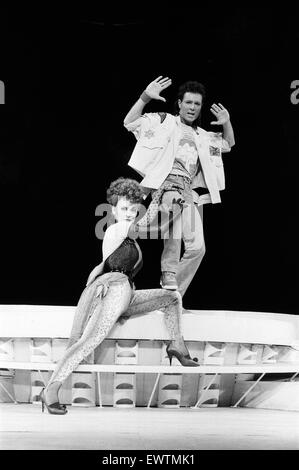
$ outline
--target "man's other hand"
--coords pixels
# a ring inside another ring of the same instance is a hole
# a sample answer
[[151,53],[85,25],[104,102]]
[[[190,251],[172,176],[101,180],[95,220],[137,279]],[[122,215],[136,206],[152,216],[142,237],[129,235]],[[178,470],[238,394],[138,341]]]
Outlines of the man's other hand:
[[227,111],[219,102],[218,105],[214,104],[211,106],[210,110],[214,115],[217,119],[217,121],[212,121],[211,124],[216,125],[222,125],[229,121],[230,120],[230,116],[228,111]]

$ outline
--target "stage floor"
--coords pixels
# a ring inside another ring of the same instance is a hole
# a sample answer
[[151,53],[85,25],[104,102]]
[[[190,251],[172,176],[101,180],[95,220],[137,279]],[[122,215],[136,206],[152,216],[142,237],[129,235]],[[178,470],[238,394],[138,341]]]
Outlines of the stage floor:
[[111,407],[97,408],[68,407],[69,411],[67,415],[57,416],[41,413],[41,406],[30,404],[9,404],[1,403],[0,408],[0,449],[5,450],[18,449],[29,450],[95,450],[136,449],[151,450],[155,449],[174,450],[184,449],[193,450],[251,450],[256,449],[299,450],[299,412],[291,411],[267,410],[239,408],[202,408],[197,410],[187,409],[161,409],[153,408],[115,409]]
[[0,403],[0,449],[5,450],[15,449],[34,450],[90,450],[141,449],[145,450],[162,449],[174,450],[183,449],[221,450],[272,449],[278,450],[287,449],[299,450],[299,412],[293,411],[265,410],[242,408],[201,408],[197,410],[187,409],[163,409],[153,408],[115,409],[111,407],[97,408],[68,407],[70,412],[63,416],[56,416],[41,412],[39,405]]

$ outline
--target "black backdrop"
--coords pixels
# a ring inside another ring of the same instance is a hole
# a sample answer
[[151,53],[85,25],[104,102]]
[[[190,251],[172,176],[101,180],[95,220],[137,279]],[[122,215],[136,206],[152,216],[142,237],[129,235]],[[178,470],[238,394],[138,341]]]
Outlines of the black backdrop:
[[[298,183],[298,129],[299,105],[291,104],[291,82],[299,78],[297,65],[298,47],[297,10],[240,7],[233,9],[224,5],[220,7],[174,8],[167,13],[102,14],[100,8],[87,11],[77,9],[40,11],[20,10],[0,11],[1,49],[0,78],[5,84],[6,104],[0,108],[1,274],[0,303],[21,303],[75,305],[91,268],[101,259],[101,241],[95,237],[96,207],[105,200],[105,189],[111,180],[121,175],[141,179],[126,165],[135,140],[122,126],[124,116],[147,84],[159,75],[170,76],[174,84],[163,93],[168,103],[151,103],[146,110],[171,110],[177,84],[189,79],[198,80],[206,84],[208,95],[203,114],[203,127],[210,130],[212,117],[208,107],[214,102],[221,102],[229,109],[236,136],[236,145],[230,154],[224,155],[227,189],[222,194],[222,204],[204,206],[204,222],[207,253],[185,297],[185,307],[197,309],[233,309],[267,311],[297,314],[298,310]],[[141,240],[145,267],[136,280],[138,288],[159,287],[159,264],[162,242],[158,240]]]

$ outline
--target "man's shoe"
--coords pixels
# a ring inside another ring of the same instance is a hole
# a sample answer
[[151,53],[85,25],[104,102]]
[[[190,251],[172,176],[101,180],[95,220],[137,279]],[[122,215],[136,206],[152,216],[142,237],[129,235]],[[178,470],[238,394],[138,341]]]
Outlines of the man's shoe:
[[178,288],[177,282],[176,281],[175,274],[172,272],[163,271],[160,280],[160,284],[162,288],[169,290],[177,290]]

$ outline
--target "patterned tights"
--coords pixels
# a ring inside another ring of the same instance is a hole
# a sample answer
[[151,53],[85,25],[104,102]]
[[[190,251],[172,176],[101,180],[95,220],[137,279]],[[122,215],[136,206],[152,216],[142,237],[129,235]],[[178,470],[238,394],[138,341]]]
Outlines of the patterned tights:
[[165,312],[164,320],[171,339],[184,349],[181,328],[182,301],[179,292],[160,289],[139,290],[133,291],[126,275],[118,273],[109,273],[99,277],[83,291],[76,310],[70,341],[65,353],[53,373],[48,386],[55,381],[63,382],[77,367],[107,336],[114,325],[121,315],[127,317],[137,314],[147,313],[156,310],[161,310]]

